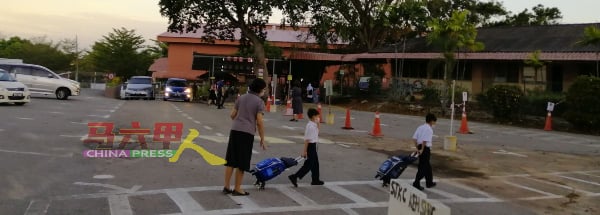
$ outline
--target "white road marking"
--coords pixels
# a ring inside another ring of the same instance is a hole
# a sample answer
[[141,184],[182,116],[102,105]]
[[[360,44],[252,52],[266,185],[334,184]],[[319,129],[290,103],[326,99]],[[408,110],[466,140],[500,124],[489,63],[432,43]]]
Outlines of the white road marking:
[[57,157],[61,157],[68,158],[73,157],[73,153],[64,154],[62,155],[50,154],[34,152],[20,151],[6,150],[0,149],[0,152],[11,153],[20,154],[35,155],[40,156]]
[[253,149],[252,148],[252,153],[255,154],[259,154],[259,152]]
[[50,205],[50,201],[44,200],[31,200],[24,214],[25,215],[35,215],[46,214],[48,209]]
[[112,179],[115,177],[112,175],[94,175],[93,178],[96,179]]
[[436,188],[432,189],[427,189],[427,191],[438,194],[439,195],[449,199],[456,199],[462,200],[466,199],[462,197],[455,194],[451,193],[438,189],[434,189]]
[[[594,177],[600,177],[599,175],[595,175],[588,173],[577,173],[580,174]],[[0,130],[1,132],[1,128]]]
[[289,130],[293,130],[291,131],[298,129],[302,129],[299,127],[292,127],[284,125],[285,126],[281,126],[281,127]]
[[117,195],[115,196],[109,196],[108,199],[109,206],[111,215],[132,215],[133,213],[128,197],[125,195]]
[[361,215],[359,214],[351,208],[343,208],[341,209],[349,215]]
[[25,120],[33,120],[33,118],[27,118],[17,117],[18,119]]
[[277,187],[276,189],[281,193],[287,196],[302,206],[311,206],[318,205],[316,202],[301,193],[295,191],[288,187]]
[[511,152],[501,149],[500,150],[492,152],[492,153],[496,154],[511,155],[521,157],[527,157],[527,156],[522,154]]
[[50,112],[48,113],[57,114],[63,114],[65,113],[59,112]]
[[381,126],[387,127],[389,125],[385,124],[380,123]]
[[221,137],[225,136],[221,133],[216,133],[217,136]]
[[114,194],[115,193],[118,194],[125,193],[129,194],[134,193],[139,190],[142,186],[140,185],[135,185],[131,188],[129,189],[114,185],[109,184],[95,183],[79,182],[75,182],[74,185],[91,186],[102,187],[112,189]]
[[356,203],[373,203],[363,197],[356,194],[342,187],[337,185],[333,185],[325,184],[325,187],[355,202]]
[[87,122],[72,122],[70,123],[77,124],[83,124],[87,125],[89,123]]
[[353,132],[361,133],[365,133],[369,131],[361,130],[350,130]]
[[194,199],[187,191],[183,190],[179,190],[175,189],[177,190],[171,190],[166,192],[167,195],[176,203],[180,210],[183,214],[196,214],[205,211],[205,209],[199,204]]
[[188,117],[188,114],[186,113],[182,113],[182,116],[187,117]]
[[212,128],[208,126],[204,126],[202,127],[208,130],[212,130]]
[[[279,138],[266,136],[264,141],[270,144],[293,144],[294,142],[287,140]],[[255,141],[260,141],[260,138],[257,136],[255,136]]]
[[111,117],[109,116],[111,115],[87,115],[93,117],[106,118],[106,119]]
[[[323,138],[319,138],[319,143],[326,144],[334,144],[334,142],[328,139]],[[304,138],[304,136],[288,136],[286,137],[293,138],[303,140]]]
[[84,136],[82,135],[58,135],[61,137],[76,138],[81,138]]
[[339,145],[346,148],[350,148],[350,146],[343,144],[337,144]]
[[194,120],[194,123],[199,124],[201,124],[201,122],[196,120]]
[[568,179],[575,181],[576,181],[589,184],[596,185],[596,186],[600,186],[600,183],[593,182],[580,179],[572,177],[556,174],[555,174],[556,176]]
[[193,120],[193,118],[189,116],[187,117],[189,120]]
[[548,196],[558,197],[558,195],[551,193],[550,193],[540,190],[530,187],[518,184],[504,180],[503,182],[512,186],[527,190],[538,193]]
[[207,140],[218,143],[226,143],[228,139],[224,138],[225,137],[211,136],[201,135],[196,138],[199,138]]

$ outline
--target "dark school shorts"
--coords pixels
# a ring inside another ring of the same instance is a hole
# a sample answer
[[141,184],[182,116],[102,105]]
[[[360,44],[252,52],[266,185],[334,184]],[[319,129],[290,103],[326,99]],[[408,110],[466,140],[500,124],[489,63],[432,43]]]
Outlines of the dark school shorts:
[[254,139],[254,135],[244,132],[233,130],[231,130],[226,154],[226,162],[225,166],[236,168],[240,169],[244,171],[249,171]]

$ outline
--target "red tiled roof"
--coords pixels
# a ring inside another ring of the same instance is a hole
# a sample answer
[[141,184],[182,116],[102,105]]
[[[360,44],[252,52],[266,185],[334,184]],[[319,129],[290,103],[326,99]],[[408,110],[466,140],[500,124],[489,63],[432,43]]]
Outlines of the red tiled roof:
[[156,59],[153,64],[149,67],[148,71],[157,72],[167,71],[168,65],[168,58],[158,58],[160,59]]
[[153,72],[152,75],[153,78],[182,78],[188,80],[197,80],[199,75],[200,76],[204,74],[208,72],[204,71],[198,71],[178,72],[174,72],[160,71],[158,72]]

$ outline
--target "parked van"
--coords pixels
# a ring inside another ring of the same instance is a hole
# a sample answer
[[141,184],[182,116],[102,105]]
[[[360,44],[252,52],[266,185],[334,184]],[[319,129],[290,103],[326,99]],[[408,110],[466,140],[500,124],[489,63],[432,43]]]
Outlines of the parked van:
[[23,84],[19,82],[10,74],[6,71],[0,68],[0,103],[13,103],[17,105],[23,105],[26,103],[30,102],[30,92],[28,88]]
[[148,99],[153,100],[155,99],[153,85],[152,78],[148,76],[131,76],[129,80],[122,85],[120,95],[120,99]]
[[76,96],[80,94],[80,83],[76,81],[64,78],[58,75],[52,71],[42,66],[30,64],[6,63],[0,63],[0,69],[6,70],[14,76],[16,80],[26,85],[32,94],[43,95],[56,95],[56,99],[66,100],[70,96]]
[[182,100],[187,102],[192,101],[192,89],[188,87],[187,81],[185,79],[175,78],[169,78],[166,83],[165,88],[164,99],[165,101],[170,100]]

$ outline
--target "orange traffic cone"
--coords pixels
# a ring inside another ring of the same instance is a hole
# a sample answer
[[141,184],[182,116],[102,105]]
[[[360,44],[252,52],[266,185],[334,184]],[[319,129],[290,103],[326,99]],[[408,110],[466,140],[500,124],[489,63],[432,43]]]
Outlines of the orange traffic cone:
[[318,103],[317,108],[317,109],[319,113],[319,119],[320,123],[325,123],[323,122],[322,113],[322,107],[320,103]]
[[269,96],[266,102],[266,112],[271,112],[271,97]]
[[380,116],[378,110],[375,114],[375,118],[372,132],[368,134],[375,137],[379,137],[383,136],[382,132],[381,131],[380,120]]
[[284,114],[285,116],[289,116],[293,115],[293,112],[291,100],[292,99],[288,100],[286,106],[286,110]]
[[341,128],[346,129],[354,129],[351,125],[351,121],[350,110],[351,109],[347,108],[346,115],[345,126]]
[[552,131],[552,125],[551,112],[548,112],[545,124],[544,130],[547,131]]
[[466,113],[463,112],[462,115],[461,126],[459,130],[459,133],[464,134],[471,134],[473,133],[469,131],[467,123],[467,117]]

